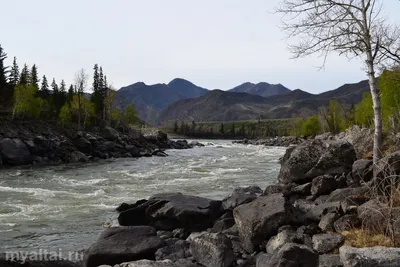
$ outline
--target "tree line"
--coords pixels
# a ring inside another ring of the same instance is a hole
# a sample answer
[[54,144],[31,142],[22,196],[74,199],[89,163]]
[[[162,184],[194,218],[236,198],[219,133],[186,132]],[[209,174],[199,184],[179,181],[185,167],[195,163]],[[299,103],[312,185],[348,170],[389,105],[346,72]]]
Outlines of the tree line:
[[166,131],[171,132],[188,137],[212,139],[235,139],[282,136],[288,135],[290,130],[290,119],[286,120],[282,119],[283,120],[263,120],[227,122],[197,122],[193,121],[189,122],[183,121],[175,121],[172,126],[167,127]]
[[[15,57],[14,56],[12,66],[6,66],[5,62],[7,55],[0,44],[0,104],[2,116],[10,116],[13,118],[52,119],[56,119],[64,126],[68,125],[72,123],[77,123],[79,128],[83,128],[89,124],[97,124],[103,121],[122,121],[129,124],[133,124],[139,121],[135,107],[132,103],[121,108],[122,105],[117,105],[117,96],[116,91],[112,86],[108,84],[107,77],[103,71],[102,66],[95,64],[93,68],[93,81],[91,87],[89,87],[89,76],[83,68],[75,74],[74,83],[67,86],[63,78],[59,84],[53,77],[50,84],[48,79],[45,74],[39,79],[37,64],[33,64],[31,68],[25,63],[21,70]],[[91,89],[91,94],[86,92]]]

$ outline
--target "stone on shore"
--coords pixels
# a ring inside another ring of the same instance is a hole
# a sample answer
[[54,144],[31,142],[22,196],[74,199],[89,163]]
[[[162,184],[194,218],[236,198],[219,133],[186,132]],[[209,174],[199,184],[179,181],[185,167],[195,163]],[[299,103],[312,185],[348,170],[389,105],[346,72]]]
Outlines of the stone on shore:
[[342,262],[344,267],[396,267],[400,266],[400,248],[375,247],[367,248],[356,248],[348,246],[344,246],[339,249],[340,254],[340,258]]
[[325,254],[331,252],[335,249],[339,248],[344,243],[345,239],[343,235],[336,233],[328,233],[326,234],[317,234],[312,237],[313,246],[314,250],[315,250],[321,254]]
[[155,253],[157,250],[165,245],[164,241],[156,235],[156,231],[153,227],[145,226],[132,226],[130,227],[124,227],[110,228],[104,231],[99,238],[88,250],[85,257],[85,267],[96,267],[103,264],[110,265],[120,264],[120,263],[144,259],[148,259],[150,260],[155,258]]
[[221,233],[204,233],[199,236],[192,241],[190,245],[190,251],[194,259],[199,263],[204,266],[209,267],[227,267],[231,266],[235,259],[232,248],[232,244],[231,240]]
[[32,163],[32,156],[28,148],[21,140],[16,138],[12,139],[8,138],[3,138],[5,139],[0,140],[0,156],[1,154],[3,164],[14,165],[21,165],[28,164]]
[[291,215],[285,200],[282,194],[274,194],[267,196],[262,196],[250,203],[242,205],[234,209],[234,217],[241,240],[243,243],[243,248],[247,251],[251,253],[256,250],[261,243],[276,234],[279,228],[283,225],[287,224],[290,220],[292,215]]

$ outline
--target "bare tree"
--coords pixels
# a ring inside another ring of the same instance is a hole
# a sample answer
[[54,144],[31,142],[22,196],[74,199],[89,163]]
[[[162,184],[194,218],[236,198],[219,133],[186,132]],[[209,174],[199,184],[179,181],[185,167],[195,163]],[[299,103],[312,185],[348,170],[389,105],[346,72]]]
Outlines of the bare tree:
[[78,100],[78,126],[80,129],[81,125],[82,109],[83,103],[84,91],[88,84],[88,76],[84,69],[82,69],[78,71],[75,76],[75,89],[77,94]]
[[376,69],[400,62],[400,47],[399,28],[390,24],[381,16],[382,0],[282,0],[281,6],[277,8],[277,13],[283,13],[283,29],[287,32],[288,38],[297,37],[300,41],[295,45],[290,45],[289,48],[295,58],[318,54],[323,57],[323,65],[325,64],[328,54],[333,51],[351,58],[357,57],[363,60],[368,74],[370,90],[373,98],[374,119],[375,127],[373,155],[375,164],[381,158],[382,130],[382,122],[380,96],[377,86]]

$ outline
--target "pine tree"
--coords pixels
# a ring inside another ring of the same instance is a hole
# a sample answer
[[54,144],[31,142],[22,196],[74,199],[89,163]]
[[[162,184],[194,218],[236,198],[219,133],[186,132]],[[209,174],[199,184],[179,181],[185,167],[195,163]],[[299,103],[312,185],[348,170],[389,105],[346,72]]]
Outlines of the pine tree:
[[34,64],[32,67],[30,75],[30,84],[34,86],[34,89],[35,87],[37,91],[39,88],[39,81],[37,69],[36,65]]
[[[2,102],[7,103],[10,98],[10,92],[9,87],[7,81],[7,67],[4,66],[4,61],[7,57],[7,55],[3,50],[3,49],[0,44],[0,100],[2,100]],[[12,96],[11,94],[11,98],[12,100]]]
[[59,91],[58,85],[57,84],[54,78],[53,78],[51,86],[52,90],[53,90],[53,94],[57,94]]
[[67,97],[67,102],[70,107],[72,100],[73,102],[74,90],[74,86],[71,84],[68,90]]
[[29,85],[30,81],[30,75],[28,67],[25,63],[24,66],[22,70],[21,71],[20,79],[19,80],[19,84],[22,85]]
[[64,94],[65,92],[66,94],[66,85],[64,80],[62,80],[60,86],[60,92]]
[[49,87],[48,83],[47,78],[44,74],[43,76],[40,90],[40,93],[42,97],[43,98],[47,98],[49,95]]
[[13,64],[11,68],[9,79],[11,87],[14,88],[17,84],[18,86],[20,76],[19,67],[17,63],[17,59],[18,58],[14,57]]
[[0,44],[0,92],[2,92],[7,89],[6,88],[8,84],[7,83],[7,68],[8,67],[4,66],[4,61],[7,57],[7,55],[3,50],[3,49]]
[[219,132],[222,134],[226,133],[225,132],[224,128],[224,124],[222,123],[221,123]]
[[102,97],[101,90],[100,77],[98,64],[95,64],[94,66],[93,83],[92,85],[93,89],[93,93],[91,99],[94,105],[96,115],[102,115],[103,111],[102,102]]

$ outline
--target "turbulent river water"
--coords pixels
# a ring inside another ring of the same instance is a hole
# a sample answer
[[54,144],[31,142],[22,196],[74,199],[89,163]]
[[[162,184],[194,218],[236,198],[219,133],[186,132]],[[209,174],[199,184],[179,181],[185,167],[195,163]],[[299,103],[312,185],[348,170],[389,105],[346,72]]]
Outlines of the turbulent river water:
[[72,251],[79,251],[86,248],[95,241],[106,223],[118,218],[114,208],[123,202],[131,202],[162,192],[179,192],[222,200],[237,186],[257,185],[262,187],[275,182],[279,169],[278,159],[284,154],[285,148],[236,145],[228,141],[205,141],[213,143],[205,147],[186,150],[168,150],[169,157],[161,158],[118,159],[82,165],[63,165],[59,166],[9,169],[0,172],[0,252],[21,251],[36,251],[40,249]]

